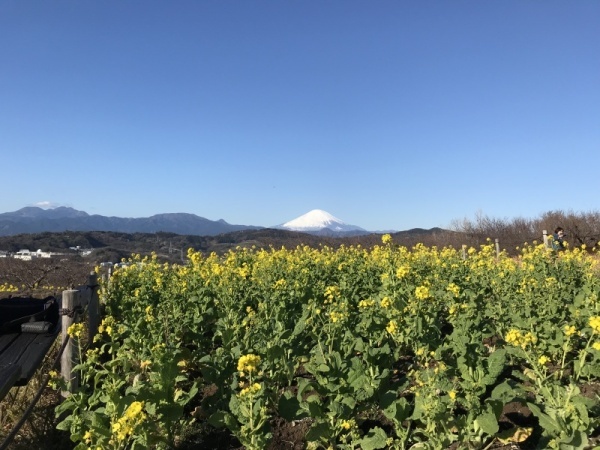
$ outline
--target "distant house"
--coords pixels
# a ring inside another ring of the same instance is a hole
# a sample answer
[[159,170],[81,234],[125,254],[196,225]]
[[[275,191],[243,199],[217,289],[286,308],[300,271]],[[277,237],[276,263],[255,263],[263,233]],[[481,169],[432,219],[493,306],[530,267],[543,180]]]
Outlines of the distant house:
[[75,246],[77,247],[70,247],[70,250],[72,250],[76,251],[79,255],[84,257],[89,255],[93,252],[93,248],[87,249],[82,248],[79,246]]
[[20,259],[25,261],[29,261],[33,259],[32,253],[30,250],[26,249],[21,249],[15,253],[13,257],[17,259]]
[[21,249],[12,256],[15,258],[20,259],[26,261],[30,261],[34,259],[43,258],[50,258],[54,256],[58,256],[62,254],[59,253],[45,252],[40,249],[38,249],[35,253],[27,249]]

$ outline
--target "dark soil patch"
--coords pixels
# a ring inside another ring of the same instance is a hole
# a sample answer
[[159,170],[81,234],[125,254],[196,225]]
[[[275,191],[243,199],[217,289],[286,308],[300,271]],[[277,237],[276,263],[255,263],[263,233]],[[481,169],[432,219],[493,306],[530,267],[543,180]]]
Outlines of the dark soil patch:
[[311,421],[307,419],[296,421],[288,422],[281,418],[278,418],[273,420],[271,424],[272,428],[273,438],[267,450],[302,450],[305,446],[305,437],[311,425]]
[[581,393],[584,397],[591,398],[596,398],[596,396],[600,396],[600,383],[585,383],[580,386]]

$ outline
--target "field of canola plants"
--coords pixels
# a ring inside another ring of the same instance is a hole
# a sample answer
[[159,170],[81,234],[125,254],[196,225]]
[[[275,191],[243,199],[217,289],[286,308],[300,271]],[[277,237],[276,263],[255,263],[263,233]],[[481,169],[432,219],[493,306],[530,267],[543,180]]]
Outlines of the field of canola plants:
[[[394,244],[387,234],[380,244],[368,250],[360,247],[275,249],[238,249],[221,256],[189,252],[187,265],[160,264],[155,258],[132,257],[129,266],[117,270],[101,292],[107,311],[93,346],[81,357],[81,387],[58,407],[59,428],[69,431],[77,449],[183,448],[190,438],[202,448],[202,441],[220,430],[246,449],[271,449],[275,426],[294,425],[305,431],[297,449],[482,449],[510,447],[554,449],[599,448],[600,404],[600,281],[597,256],[577,248],[556,254],[535,243],[523,246],[518,257],[496,254],[493,244],[468,249],[465,259],[460,249],[417,246],[409,249]],[[82,331],[77,324],[69,332],[75,339]]]

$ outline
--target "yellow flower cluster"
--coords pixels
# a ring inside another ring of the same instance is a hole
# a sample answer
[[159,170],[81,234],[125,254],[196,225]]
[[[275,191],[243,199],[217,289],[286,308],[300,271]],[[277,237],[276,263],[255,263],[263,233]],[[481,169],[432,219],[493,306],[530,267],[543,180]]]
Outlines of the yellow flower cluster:
[[114,324],[115,326],[115,319],[111,316],[107,316],[102,322],[98,328],[98,332],[101,333],[105,333],[110,336],[112,335]]
[[380,303],[382,308],[388,308],[391,306],[391,302],[390,298],[386,296],[382,298]]
[[342,421],[340,425],[342,429],[346,430],[350,430],[350,429],[355,427],[356,426],[356,422],[352,419],[350,420],[346,420]]
[[68,335],[72,338],[80,338],[84,330],[84,327],[83,323],[73,323],[68,329],[67,331]]
[[515,329],[511,329],[506,333],[505,339],[508,344],[516,346],[525,349],[529,345],[537,343],[537,338],[530,332],[524,333],[519,330]]
[[150,367],[151,363],[151,361],[149,360],[145,360],[140,362],[140,367],[143,371],[144,370]]
[[576,332],[576,328],[574,325],[568,326],[570,325],[565,325],[564,330],[565,335],[568,337],[569,337],[575,334]]
[[430,297],[430,292],[428,287],[426,286],[418,286],[415,290],[415,297],[420,300],[424,300]]
[[396,321],[392,320],[391,320],[386,327],[386,331],[387,329],[388,333],[393,334],[396,332],[397,328],[397,326]]
[[592,328],[595,333],[600,333],[600,316],[593,316],[589,318],[589,324]]
[[446,290],[452,293],[454,297],[458,297],[460,293],[460,289],[455,283],[451,283],[447,286]]
[[384,234],[381,239],[383,244],[388,244],[392,242],[392,236],[389,234]]
[[274,283],[273,288],[277,290],[280,289],[285,289],[287,285],[287,284],[286,280],[282,278],[278,280]]
[[410,267],[407,265],[401,265],[396,271],[396,277],[400,279],[405,277],[410,271]]
[[154,319],[153,313],[153,309],[151,305],[148,305],[145,309],[145,320],[148,322],[152,322]]
[[58,384],[61,378],[61,375],[55,370],[50,370],[48,374],[49,376],[49,383],[48,381],[49,386],[53,389],[58,389],[59,385],[60,384]]
[[248,354],[240,357],[237,366],[237,370],[241,372],[249,372],[247,373],[255,372],[260,364],[261,360],[260,356],[252,354]]
[[4,284],[0,284],[0,292],[17,292],[19,288],[9,283],[2,283]]
[[242,397],[247,396],[254,395],[260,391],[261,387],[262,386],[258,383],[253,383],[253,384],[247,387],[245,387],[240,391],[239,396]]
[[367,300],[363,300],[359,301],[358,306],[360,308],[367,308],[373,306],[375,303],[375,301],[371,299],[365,299]]
[[136,427],[144,421],[146,417],[146,413],[143,411],[144,403],[139,401],[131,403],[121,418],[114,422],[111,427],[113,434],[119,442],[124,441],[127,437],[132,435]]
[[336,286],[328,286],[325,290],[324,294],[325,298],[325,303],[329,303],[333,301],[335,298],[340,296],[340,291],[338,287]]
[[329,313],[328,314],[332,323],[335,323],[342,320],[345,316],[343,313],[336,311],[332,311]]
[[538,358],[538,364],[542,365],[542,366],[549,362],[550,360],[551,359],[544,355],[543,355]]
[[242,267],[238,269],[238,275],[242,278],[247,278],[250,274],[250,269],[248,268],[246,263],[244,263]]

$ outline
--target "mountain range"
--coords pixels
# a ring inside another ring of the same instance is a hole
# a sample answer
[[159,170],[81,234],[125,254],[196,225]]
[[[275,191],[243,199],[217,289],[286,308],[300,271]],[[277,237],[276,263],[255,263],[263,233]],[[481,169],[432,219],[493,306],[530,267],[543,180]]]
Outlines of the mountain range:
[[[262,229],[266,227],[247,225],[232,225],[222,219],[214,221],[190,213],[171,213],[159,214],[144,218],[127,218],[93,215],[68,207],[59,207],[51,209],[45,209],[38,207],[25,207],[14,212],[0,213],[0,236],[9,236],[26,233],[74,231],[105,231],[129,233],[145,233],[168,232],[186,235],[211,236],[237,231]],[[269,228],[301,232],[314,235],[335,237],[364,235],[370,232],[358,226],[348,224],[322,210],[315,209],[295,219]]]
[[26,207],[16,211],[0,214],[0,236],[8,236],[17,234],[28,233],[73,231],[108,231],[130,233],[140,232],[145,233],[153,233],[161,231],[187,235],[204,235],[209,236],[236,231],[263,228],[263,227],[230,224],[223,220],[213,221],[193,214],[183,213],[175,213],[159,214],[144,218],[127,218],[93,215],[68,207],[59,207],[52,209],[44,209],[37,207]]

